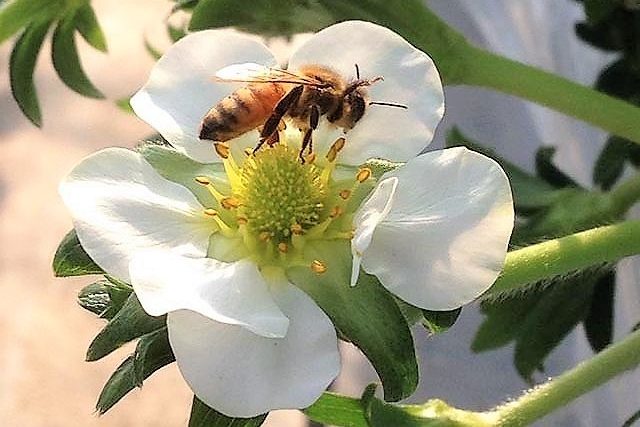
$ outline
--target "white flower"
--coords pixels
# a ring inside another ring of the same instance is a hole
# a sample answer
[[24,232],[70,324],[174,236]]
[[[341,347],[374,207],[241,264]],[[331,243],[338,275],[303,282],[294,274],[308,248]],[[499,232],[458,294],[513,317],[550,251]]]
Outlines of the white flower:
[[[287,280],[287,268],[305,265],[318,275],[327,267],[304,252],[307,242],[340,241],[353,248],[353,283],[357,281],[360,265],[400,298],[416,306],[434,310],[453,309],[471,301],[491,285],[501,269],[513,223],[513,209],[508,180],[494,161],[461,147],[417,156],[430,139],[443,113],[443,93],[437,72],[429,57],[389,30],[369,23],[352,21],[335,25],[316,34],[290,58],[289,71],[307,63],[330,66],[347,79],[354,78],[356,63],[364,77],[383,76],[385,80],[369,87],[372,100],[404,104],[407,109],[370,106],[355,127],[337,140],[344,132],[323,119],[314,134],[315,159],[303,164],[297,159],[302,136],[292,125],[280,132],[280,144],[248,156],[243,149],[257,145],[257,130],[229,142],[232,151],[219,156],[210,143],[197,139],[201,119],[210,108],[243,84],[214,83],[211,76],[228,65],[247,63],[276,66],[269,49],[254,40],[225,30],[205,31],[185,36],[160,59],[144,88],[131,100],[135,111],[175,147],[196,161],[210,163],[208,172],[190,178],[192,186],[157,171],[140,153],[118,148],[106,149],[84,159],[61,184],[60,190],[83,248],[104,271],[132,284],[143,307],[151,315],[167,314],[169,337],[180,370],[196,395],[208,405],[230,416],[247,417],[282,408],[303,408],[314,402],[336,376],[340,366],[336,334],[331,321],[313,300]],[[375,181],[370,169],[357,167],[372,156],[408,163]],[[195,182],[206,192],[196,194]]]

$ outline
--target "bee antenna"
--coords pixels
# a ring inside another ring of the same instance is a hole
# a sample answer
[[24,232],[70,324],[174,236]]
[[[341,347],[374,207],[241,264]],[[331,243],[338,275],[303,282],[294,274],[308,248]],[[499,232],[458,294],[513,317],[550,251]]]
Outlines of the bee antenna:
[[379,105],[392,107],[396,107],[404,109],[408,109],[408,106],[401,104],[385,102],[378,102],[373,101],[369,102],[369,105]]
[[356,75],[356,79],[359,80],[360,78],[360,73],[358,64],[354,64],[355,66]]

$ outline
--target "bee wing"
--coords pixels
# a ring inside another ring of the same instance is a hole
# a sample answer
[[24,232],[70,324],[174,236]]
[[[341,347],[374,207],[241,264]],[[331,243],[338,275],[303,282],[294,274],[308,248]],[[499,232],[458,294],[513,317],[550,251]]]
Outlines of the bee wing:
[[245,63],[241,64],[234,64],[223,68],[216,72],[214,80],[220,82],[235,82],[258,83],[287,83],[307,85],[320,85],[321,82],[309,77],[278,68],[268,67],[253,63]]

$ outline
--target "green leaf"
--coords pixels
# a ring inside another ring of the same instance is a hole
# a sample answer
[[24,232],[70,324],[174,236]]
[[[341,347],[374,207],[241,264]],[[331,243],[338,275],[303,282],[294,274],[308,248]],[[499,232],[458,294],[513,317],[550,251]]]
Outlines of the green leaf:
[[477,332],[471,347],[474,352],[481,352],[498,348],[505,345],[517,337],[524,321],[529,313],[535,306],[542,297],[544,291],[532,286],[527,291],[492,300],[483,301],[481,305],[482,311],[486,316],[483,322]]
[[[42,125],[41,113],[37,97],[36,89],[33,80],[33,76],[37,58],[49,28],[52,24],[51,20],[31,23],[20,37],[15,44],[11,54],[9,68],[10,74],[11,92],[19,107],[26,117],[35,125],[39,127]],[[2,23],[0,19],[0,28],[2,28]]]
[[385,400],[396,401],[411,395],[417,386],[418,372],[413,340],[407,322],[391,294],[381,285],[375,277],[361,273],[357,286],[350,287],[351,259],[350,244],[346,241],[337,241],[329,243],[309,243],[305,248],[305,255],[324,262],[328,270],[322,275],[315,274],[307,267],[294,267],[287,272],[290,280],[313,298],[332,320],[338,331],[363,351],[378,373],[384,386]]
[[640,409],[634,413],[631,417],[629,417],[621,427],[632,427],[635,423],[636,421],[640,420]]
[[616,9],[617,5],[616,1],[608,0],[584,0],[584,6],[588,21],[592,24],[597,24],[605,19]]
[[166,328],[162,328],[141,337],[136,347],[135,352],[122,363],[111,376],[103,388],[95,408],[100,414],[104,414],[129,392],[136,387],[141,387],[145,379],[161,368],[173,362],[175,358],[170,346]]
[[560,342],[587,314],[592,298],[594,287],[597,279],[597,275],[586,273],[578,274],[563,281],[552,284],[528,314],[520,328],[515,349],[515,365],[518,371],[526,380],[531,381],[531,376],[535,370],[540,368],[548,355]]
[[201,0],[194,9],[189,27],[192,31],[230,26],[269,37],[274,36],[287,36],[298,33],[315,31],[331,24],[333,20],[326,10],[315,1],[311,2],[294,0],[257,0],[252,2],[249,8],[245,3],[232,0]]
[[139,145],[136,149],[154,168],[163,177],[186,187],[195,195],[203,206],[215,206],[216,202],[215,199],[206,188],[196,182],[195,177],[202,176],[209,178],[219,191],[227,194],[231,193],[224,169],[223,163],[208,164],[198,163],[167,145],[160,145],[161,142],[150,142]]
[[423,321],[426,327],[434,334],[443,333],[453,326],[457,320],[463,308],[458,308],[458,309],[447,311],[439,311],[421,310],[424,317]]
[[130,104],[130,102],[131,96],[127,96],[116,100],[116,104],[118,108],[122,111],[126,113],[132,114],[134,113],[133,109]]
[[175,4],[172,8],[172,13],[174,13],[179,10],[191,10],[198,4],[199,0],[174,0]]
[[82,247],[79,241],[75,230],[70,230],[65,236],[57,248],[52,265],[56,277],[65,277],[86,275],[99,274],[105,273],[89,256]]
[[0,5],[0,44],[18,32],[22,28],[26,26],[31,27],[40,25],[37,22],[48,21],[64,6],[64,2],[53,0],[48,1],[36,0],[13,0]]
[[113,318],[122,307],[133,290],[130,286],[125,286],[108,279],[104,279],[91,284],[82,289],[78,296],[78,302],[83,308],[96,314],[102,318],[109,319]]
[[127,300],[122,307],[117,313],[94,339],[90,345],[86,357],[86,361],[93,361],[101,359],[126,343],[156,330],[163,328],[166,324],[166,316],[152,317],[145,312],[138,300],[135,293],[131,293]]
[[84,72],[81,65],[77,50],[75,38],[76,24],[78,14],[77,10],[76,13],[69,14],[60,20],[54,32],[52,42],[52,58],[54,67],[58,75],[67,86],[76,92],[85,96],[100,99],[105,97],[90,81]]
[[144,39],[144,46],[147,52],[156,61],[160,59],[162,55],[162,52],[156,48],[150,43],[146,37]]
[[319,423],[347,427],[367,427],[368,423],[365,417],[363,408],[359,400],[329,392],[325,392],[315,403],[302,411],[311,419]]
[[252,418],[232,418],[224,415],[211,408],[194,396],[188,427],[258,427],[262,425],[267,416],[267,414],[260,415]]
[[90,3],[86,3],[78,9],[75,19],[75,27],[85,40],[94,48],[102,52],[107,52],[107,44],[105,36],[101,28],[94,11]]
[[614,269],[601,276],[596,283],[590,307],[587,315],[583,322],[588,340],[592,348],[596,352],[601,351],[611,343],[613,338],[614,304],[614,299],[616,279],[616,273]]
[[494,151],[471,139],[462,134],[458,128],[454,127],[447,133],[446,140],[446,147],[463,146],[492,158],[503,168],[509,179],[513,190],[515,206],[519,213],[533,210],[550,205],[558,196],[553,186],[541,179],[525,171],[514,164],[499,156]]
[[167,23],[167,32],[171,40],[175,43],[186,35],[186,31],[185,28],[180,27],[171,25],[170,23]]
[[572,187],[579,187],[579,185],[571,178],[555,166],[552,161],[556,150],[556,148],[552,146],[542,146],[537,151],[535,161],[537,174],[548,183],[557,188]]
[[622,176],[626,162],[629,161],[636,166],[636,162],[640,156],[640,146],[628,140],[615,136],[611,136],[608,140],[598,157],[594,166],[593,177],[593,182],[604,190],[609,190],[618,180]]

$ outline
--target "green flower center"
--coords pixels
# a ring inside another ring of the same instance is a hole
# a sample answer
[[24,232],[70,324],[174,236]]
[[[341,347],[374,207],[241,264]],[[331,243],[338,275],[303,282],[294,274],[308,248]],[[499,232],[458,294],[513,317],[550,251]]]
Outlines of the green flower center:
[[292,227],[304,233],[319,224],[327,194],[327,188],[321,177],[319,168],[312,164],[302,164],[298,159],[298,152],[284,145],[278,145],[271,148],[263,149],[246,159],[243,165],[241,178],[242,188],[238,194],[247,223],[247,227],[255,234],[268,237],[278,243],[287,243],[291,241]]
[[336,141],[326,153],[314,153],[300,159],[301,133],[296,129],[280,131],[279,142],[271,146],[266,145],[255,153],[250,150],[240,156],[233,156],[234,147],[216,143],[216,151],[222,157],[228,181],[222,185],[215,184],[207,177],[196,177],[196,181],[207,188],[219,206],[206,208],[204,213],[211,217],[216,231],[211,237],[209,255],[218,260],[230,262],[243,258],[250,258],[265,271],[274,267],[279,270],[298,265],[306,265],[319,274],[326,268],[321,260],[315,259],[309,248],[325,240],[351,239],[353,232],[353,217],[361,202],[372,189],[374,184],[370,169],[337,165],[337,158],[345,143],[343,137]]

